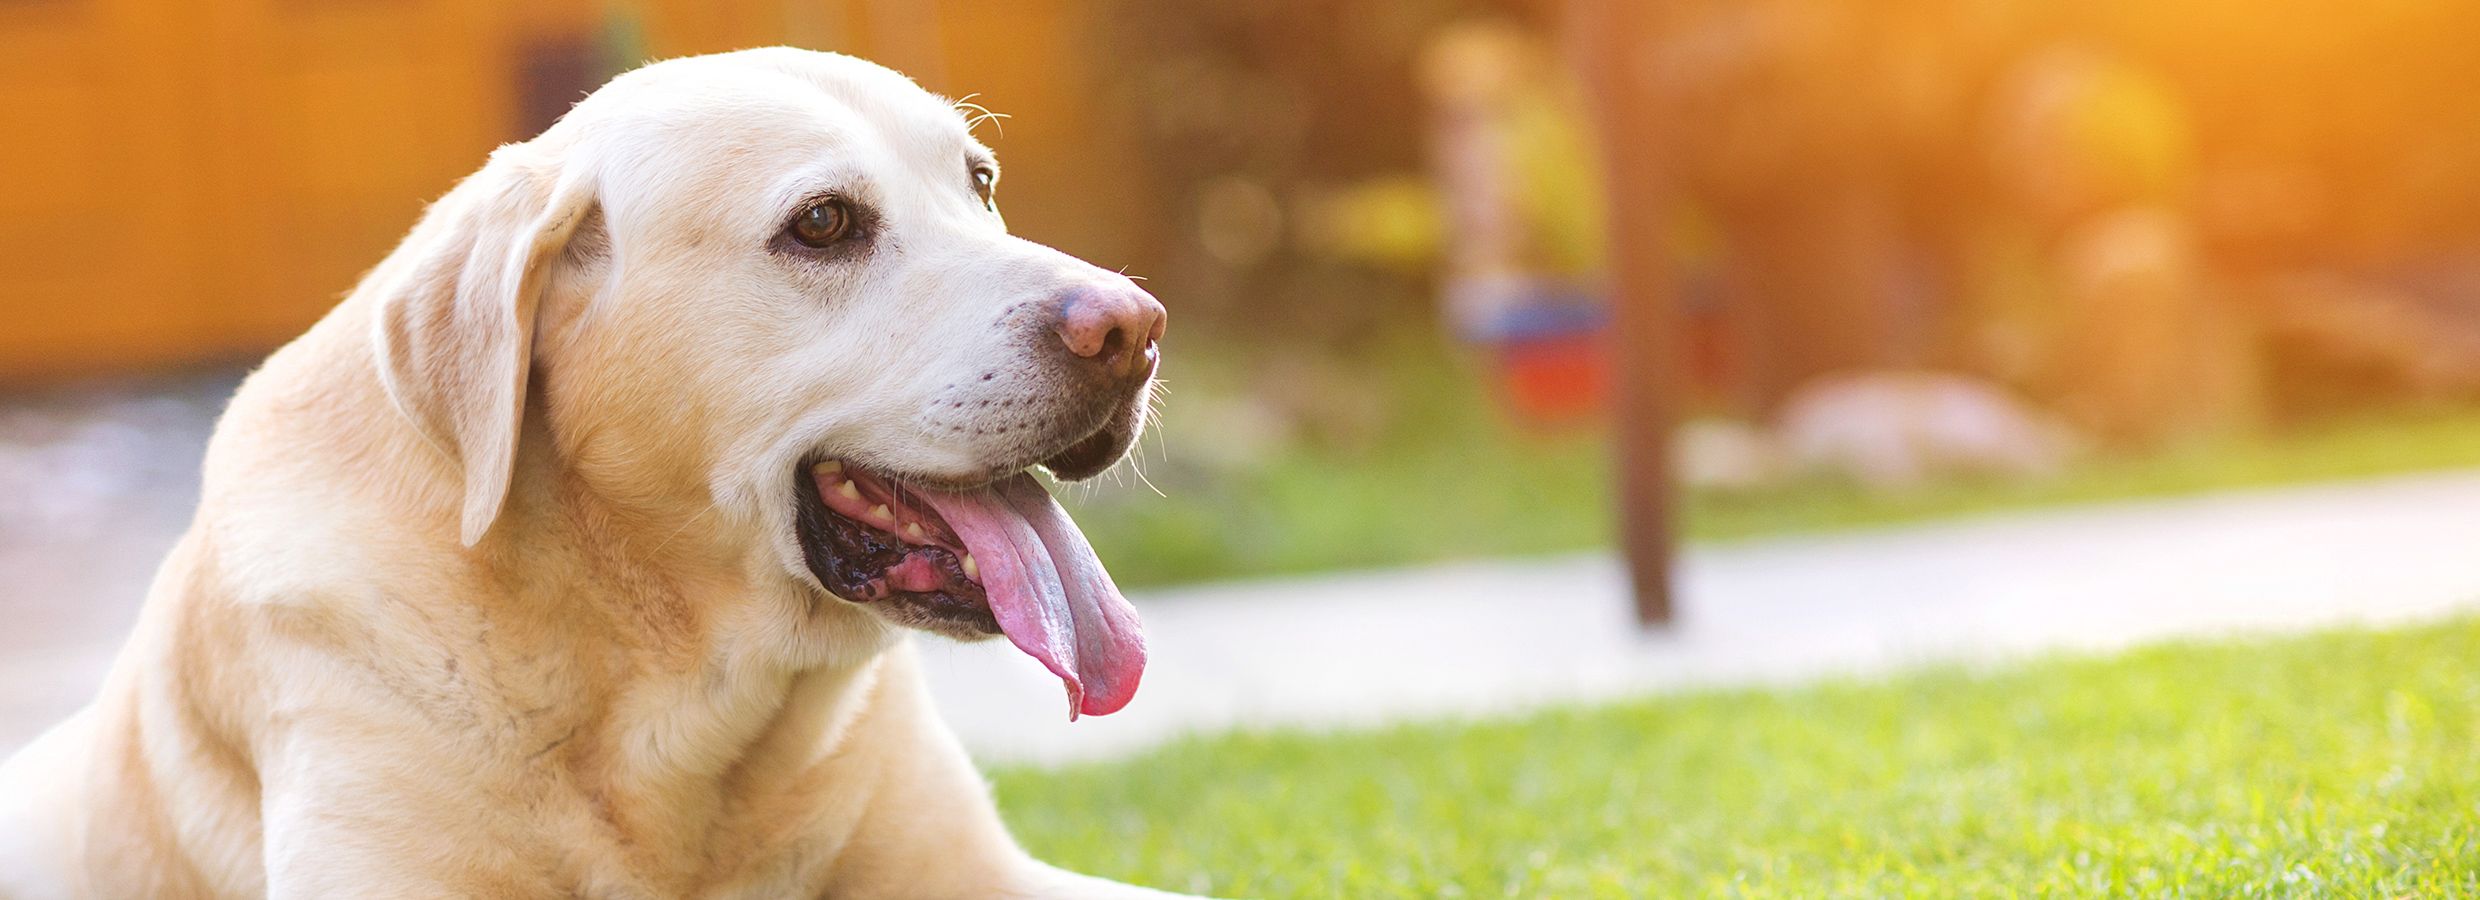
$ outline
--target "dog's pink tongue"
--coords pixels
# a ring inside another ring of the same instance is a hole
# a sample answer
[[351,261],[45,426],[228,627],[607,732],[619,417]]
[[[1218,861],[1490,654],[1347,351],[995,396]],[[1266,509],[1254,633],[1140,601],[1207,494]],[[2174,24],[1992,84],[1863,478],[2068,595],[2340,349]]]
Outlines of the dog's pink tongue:
[[968,492],[918,491],[962,540],[973,556],[989,605],[1003,631],[1017,647],[1036,658],[1065,683],[1072,720],[1079,714],[1105,715],[1123,708],[1136,691],[1146,659],[1143,637],[1135,611],[1122,596],[1073,522],[1030,474],[1019,474],[983,490]]

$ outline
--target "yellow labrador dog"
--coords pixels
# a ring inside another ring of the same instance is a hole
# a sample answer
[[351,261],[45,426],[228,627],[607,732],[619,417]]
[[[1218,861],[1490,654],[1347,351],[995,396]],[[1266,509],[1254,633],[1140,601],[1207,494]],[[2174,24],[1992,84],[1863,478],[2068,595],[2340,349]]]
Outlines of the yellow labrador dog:
[[658,63],[613,80],[538,138],[502,148],[436,205],[345,302],[246,381],[212,439],[198,516],[155,580],[143,617],[96,700],[0,768],[0,895],[12,898],[373,897],[1161,897],[1040,865],[1012,843],[975,771],[927,700],[906,629],[966,639],[1003,635],[1063,681],[1072,714],[1108,714],[1130,701],[1145,661],[1139,624],[1084,540],[1028,469],[1081,479],[1114,464],[1141,428],[1165,310],[1126,278],[1008,234],[992,199],[998,168],[955,109],[894,72],[846,56],[773,48]]

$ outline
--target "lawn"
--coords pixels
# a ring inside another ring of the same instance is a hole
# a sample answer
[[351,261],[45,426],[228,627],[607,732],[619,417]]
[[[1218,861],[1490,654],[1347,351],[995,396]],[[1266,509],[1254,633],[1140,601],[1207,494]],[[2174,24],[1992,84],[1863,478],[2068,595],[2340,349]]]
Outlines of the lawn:
[[[1370,369],[1366,410],[1347,417],[1376,420],[1351,438],[1280,441],[1241,464],[1218,468],[1188,464],[1196,434],[1216,434],[1218,410],[1183,404],[1183,398],[1240,380],[1234,376],[1173,379],[1166,422],[1144,451],[1147,480],[1129,475],[1061,493],[1120,584],[1134,586],[1406,564],[1456,558],[1556,553],[1605,546],[1611,534],[1609,455],[1602,435],[1589,431],[1542,434],[1517,428],[1493,412],[1476,374],[1428,348],[1387,351],[1397,362]],[[2055,477],[2036,481],[1959,480],[1901,493],[1867,491],[1844,483],[1805,481],[1754,491],[1689,496],[1681,516],[1691,539],[1717,540],[1892,523],[1995,510],[2367,476],[2480,464],[2480,410],[2445,408],[2375,414],[2145,455],[2092,458]]]
[[1260,897],[1979,896],[2063,895],[2424,897],[2480,894],[2480,620],[2400,630],[2159,647],[2103,659],[2058,658],[1982,673],[1952,670],[1785,690],[1699,693],[1482,723],[1418,725],[1344,736],[1238,735],[1190,740],[1120,763],[993,773],[1003,808],[1020,837],[1042,858],[1098,874],[1182,890]]

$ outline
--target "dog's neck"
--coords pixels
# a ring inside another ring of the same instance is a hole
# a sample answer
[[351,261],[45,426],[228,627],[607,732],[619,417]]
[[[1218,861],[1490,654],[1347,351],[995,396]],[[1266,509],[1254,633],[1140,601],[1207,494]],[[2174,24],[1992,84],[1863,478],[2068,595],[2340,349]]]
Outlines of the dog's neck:
[[729,528],[703,503],[655,504],[669,511],[616,503],[577,475],[557,449],[548,416],[531,409],[504,518],[472,551],[493,558],[526,603],[598,620],[604,647],[579,649],[626,673],[608,683],[607,712],[598,728],[610,751],[599,760],[616,789],[648,793],[630,809],[671,809],[677,822],[698,822],[697,809],[733,790],[728,775],[767,766],[770,753],[809,754],[831,720],[849,714],[855,685],[893,640],[893,631],[863,611],[821,599],[781,574],[779,565]]
[[598,618],[604,646],[578,649],[579,659],[597,661],[615,677],[585,689],[598,712],[577,722],[581,739],[564,760],[579,780],[592,784],[611,826],[635,846],[670,849],[647,858],[704,859],[729,840],[731,811],[774,793],[806,764],[834,751],[832,743],[867,702],[873,666],[892,639],[876,619],[840,604],[822,606],[798,591],[769,586],[767,562],[719,554],[704,542],[673,536],[698,528],[697,521],[645,521],[608,503],[584,484],[562,475],[545,442],[528,435],[506,538],[498,553],[534,569],[568,573],[560,578],[530,580],[522,594],[544,609],[567,603],[577,615]]
[[611,825],[630,845],[665,849],[645,861],[704,859],[729,832],[731,811],[782,789],[782,781],[833,750],[832,740],[865,705],[874,664],[888,645],[890,632],[874,619],[837,603],[824,609],[796,590],[769,587],[765,563],[717,553],[706,542],[672,536],[698,528],[697,521],[647,521],[609,504],[582,483],[562,475],[551,453],[529,434],[504,538],[495,528],[496,556],[524,562],[522,602],[597,620],[601,646],[576,648],[578,661],[612,673],[608,681],[580,687],[582,705],[597,711],[577,721],[578,738],[563,760],[580,781],[591,784]]
[[[467,660],[464,675],[509,708],[547,710],[542,720],[522,723],[522,741],[563,770],[633,845],[682,851],[713,837],[727,811],[744,798],[771,790],[764,778],[830,752],[837,726],[864,706],[873,669],[896,634],[872,615],[843,603],[820,603],[761,552],[729,550],[695,509],[668,520],[612,503],[569,473],[540,424],[521,439],[516,476],[500,521],[472,548],[456,534],[457,472],[385,400],[373,372],[355,298],[265,368],[346,375],[258,377],[237,398],[209,459],[204,503],[247,507],[315,496],[342,530],[384,529],[415,549],[384,560],[356,559],[355,540],[322,546],[318,535],[264,536],[296,557],[318,557],[317,578],[350,581],[374,566],[389,566],[393,601],[428,605],[417,617],[491,638],[488,659]],[[268,466],[266,459],[356,460],[368,464],[349,472]],[[304,441],[327,442],[320,453],[301,453]],[[347,584],[336,596],[375,595]],[[260,384],[298,386],[281,393],[256,388]]]

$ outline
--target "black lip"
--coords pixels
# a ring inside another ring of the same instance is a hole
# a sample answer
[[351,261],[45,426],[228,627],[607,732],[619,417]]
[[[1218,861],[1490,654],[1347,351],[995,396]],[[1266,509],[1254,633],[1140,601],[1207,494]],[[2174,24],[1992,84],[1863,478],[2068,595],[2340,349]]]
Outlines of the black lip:
[[[897,623],[963,639],[986,637],[1002,633],[985,596],[977,587],[967,596],[945,591],[925,593],[897,591],[872,594],[870,584],[914,549],[888,533],[865,525],[832,511],[819,496],[811,469],[816,460],[805,460],[793,470],[796,537],[811,573],[831,595],[854,604],[875,608]],[[952,557],[946,559],[955,583],[969,585]]]
[[1107,470],[1125,456],[1137,437],[1141,404],[1131,403],[1119,409],[1098,429],[1043,460],[1041,464],[1061,480],[1074,481],[1089,478]]
[[1113,465],[1125,450],[1118,437],[1109,429],[1097,432],[1044,461],[1043,465],[1059,478],[1067,480],[1079,480],[1096,475]]

